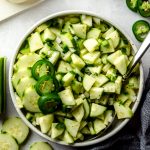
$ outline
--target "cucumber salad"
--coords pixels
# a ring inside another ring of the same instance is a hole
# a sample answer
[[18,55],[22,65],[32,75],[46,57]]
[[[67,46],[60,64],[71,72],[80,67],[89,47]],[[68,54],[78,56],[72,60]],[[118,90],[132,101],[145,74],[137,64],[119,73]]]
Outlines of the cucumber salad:
[[95,17],[81,14],[82,15],[68,15],[52,19],[38,26],[26,39],[22,45],[15,61],[12,81],[18,106],[22,111],[28,120],[43,133],[48,135],[53,139],[63,141],[69,144],[82,141],[87,139],[87,137],[94,136],[106,129],[112,121],[115,113],[118,120],[133,117],[132,106],[136,99],[139,86],[139,67],[137,66],[130,77],[126,82],[123,82],[123,76],[126,72],[129,63],[132,59],[132,48],[128,40],[114,27],[106,22]]

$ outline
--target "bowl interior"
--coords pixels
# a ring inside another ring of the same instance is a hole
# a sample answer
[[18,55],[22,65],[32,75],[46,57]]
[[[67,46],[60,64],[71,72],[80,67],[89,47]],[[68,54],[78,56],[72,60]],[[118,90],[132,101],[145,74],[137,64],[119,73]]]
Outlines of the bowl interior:
[[[28,31],[21,40],[18,45],[15,52],[10,65],[9,80],[9,86],[12,99],[12,100],[17,111],[20,116],[23,120],[29,127],[31,129],[37,133],[41,136],[50,141],[58,143],[58,144],[67,145],[66,143],[59,141],[54,140],[45,134],[42,133],[27,120],[24,115],[22,111],[18,108],[16,103],[15,94],[13,88],[11,79],[13,74],[13,68],[16,58],[16,57],[21,46],[24,41],[33,30],[41,24],[53,18],[73,14],[84,14],[93,16],[97,17],[118,29],[118,31],[126,37],[130,42],[134,52],[138,50],[136,48],[135,46],[130,38],[124,31],[114,24],[106,19],[104,19],[100,16],[91,12],[81,11],[66,11],[58,13],[49,16],[45,18],[40,21],[30,29]],[[129,120],[130,119],[125,119],[123,120],[118,120],[114,122],[111,128],[109,128],[105,134],[97,139],[90,141],[85,141],[76,143],[71,146],[86,146],[98,143],[103,141],[109,138],[115,134],[124,127]],[[132,104],[132,108],[133,112],[135,112],[139,104],[143,89],[143,84],[144,80],[143,71],[142,65],[140,65],[140,83],[137,99],[133,105]]]

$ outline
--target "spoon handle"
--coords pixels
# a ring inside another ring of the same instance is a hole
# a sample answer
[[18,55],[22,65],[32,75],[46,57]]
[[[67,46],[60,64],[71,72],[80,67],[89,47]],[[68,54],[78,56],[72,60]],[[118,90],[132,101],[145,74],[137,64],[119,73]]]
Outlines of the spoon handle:
[[146,51],[147,51],[150,46],[150,31],[147,36],[143,42],[140,48],[134,56],[128,67],[127,73],[122,77],[125,79],[127,79],[129,77],[132,72],[132,71],[136,65],[140,60]]

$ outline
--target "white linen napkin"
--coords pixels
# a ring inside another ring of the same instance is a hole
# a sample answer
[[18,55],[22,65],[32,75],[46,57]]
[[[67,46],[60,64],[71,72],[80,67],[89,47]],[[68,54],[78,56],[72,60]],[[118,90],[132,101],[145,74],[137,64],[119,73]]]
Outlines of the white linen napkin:
[[5,20],[3,19],[7,19],[7,18],[19,13],[20,12],[21,12],[38,4],[44,1],[45,0],[31,0],[27,2],[19,4],[17,4],[11,3],[6,0],[0,0],[0,21]]

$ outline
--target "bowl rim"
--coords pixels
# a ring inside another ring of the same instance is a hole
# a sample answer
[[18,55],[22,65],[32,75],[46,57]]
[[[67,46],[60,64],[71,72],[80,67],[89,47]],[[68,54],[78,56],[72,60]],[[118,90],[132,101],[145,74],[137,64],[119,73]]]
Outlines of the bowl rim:
[[[23,36],[19,42],[14,53],[10,63],[9,70],[9,88],[12,100],[16,110],[17,110],[17,112],[21,118],[30,129],[42,137],[48,140],[49,141],[59,144],[69,146],[79,147],[88,146],[99,143],[107,139],[108,139],[117,133],[127,124],[130,119],[124,119],[120,125],[119,125],[114,129],[110,132],[103,136],[97,139],[90,141],[85,141],[77,143],[75,143],[71,145],[69,145],[62,141],[54,140],[48,136],[49,135],[44,134],[34,126],[27,120],[25,116],[22,112],[20,108],[18,108],[16,101],[15,94],[12,83],[13,68],[16,58],[17,55],[22,44],[29,34],[31,34],[35,28],[39,26],[41,24],[53,18],[73,14],[82,14],[89,15],[100,18],[101,19],[112,25],[122,33],[129,41],[132,47],[133,51],[135,51],[136,53],[137,49],[136,46],[134,44],[131,39],[126,32],[115,23],[113,21],[109,21],[106,16],[104,19],[100,14],[94,13],[90,11],[78,10],[66,10],[68,11],[63,11],[51,14],[46,17],[45,17],[33,25]],[[137,100],[136,100],[132,109],[132,110],[135,114],[135,112],[140,102],[143,90],[144,82],[144,73],[142,64],[140,64],[140,78],[139,91],[137,96]]]

